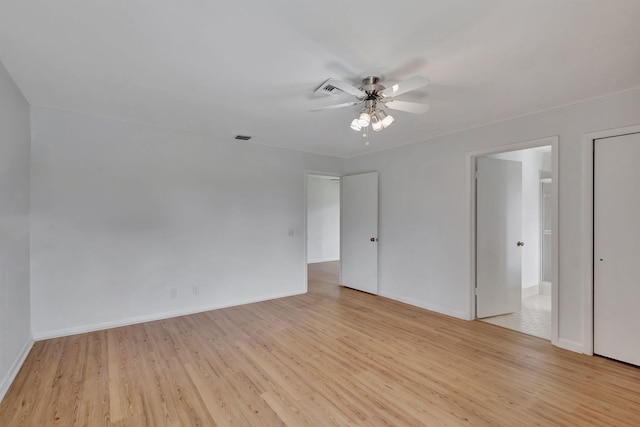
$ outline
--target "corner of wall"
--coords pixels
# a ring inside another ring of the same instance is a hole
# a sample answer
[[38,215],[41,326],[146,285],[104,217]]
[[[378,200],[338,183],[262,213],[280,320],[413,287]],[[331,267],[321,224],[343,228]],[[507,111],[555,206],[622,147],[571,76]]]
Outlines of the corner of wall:
[[30,336],[28,340],[25,343],[18,356],[5,376],[0,382],[0,402],[3,400],[13,382],[25,361],[27,357],[35,342],[33,336]]

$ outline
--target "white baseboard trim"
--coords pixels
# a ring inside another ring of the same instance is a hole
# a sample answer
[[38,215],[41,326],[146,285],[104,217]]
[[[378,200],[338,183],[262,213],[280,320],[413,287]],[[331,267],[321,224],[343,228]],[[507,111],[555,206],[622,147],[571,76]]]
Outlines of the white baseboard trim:
[[441,314],[457,318],[464,320],[471,320],[469,314],[465,312],[450,309],[442,307],[424,303],[419,301],[408,298],[401,297],[391,294],[384,292],[380,292],[379,295],[380,296],[404,303],[421,308]]
[[551,283],[549,282],[541,282],[539,285],[539,292],[541,295],[545,295],[550,296],[552,292],[551,287]]
[[540,285],[537,284],[523,288],[522,289],[522,299],[523,299],[534,296],[539,294],[539,286]]
[[35,341],[74,335],[136,324],[193,314],[241,305],[249,304],[304,294],[307,292],[300,292],[284,294],[227,304],[204,306],[149,315],[124,319],[122,320],[91,324],[77,327],[34,333]]
[[12,365],[6,376],[2,380],[0,383],[0,403],[5,396],[23,364],[27,357],[34,343],[34,339],[31,335],[23,347],[20,353]]
[[339,256],[338,258],[330,258],[316,259],[308,260],[307,263],[309,264],[325,262],[338,261],[340,260]]
[[580,343],[572,341],[565,339],[559,338],[557,344],[558,347],[575,352],[579,353],[583,353],[583,345]]

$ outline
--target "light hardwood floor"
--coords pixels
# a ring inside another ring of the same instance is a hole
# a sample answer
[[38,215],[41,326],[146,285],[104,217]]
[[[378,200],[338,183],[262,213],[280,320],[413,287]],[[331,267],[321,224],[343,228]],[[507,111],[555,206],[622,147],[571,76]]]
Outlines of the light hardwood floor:
[[465,425],[474,426],[593,425],[640,425],[640,369],[602,358],[584,356],[553,347],[547,341],[484,323],[458,320],[382,298],[337,286],[337,262],[310,265],[308,294],[120,328],[37,342],[0,407],[0,426],[102,426],[202,426],[225,425],[259,426],[348,425],[376,426]]

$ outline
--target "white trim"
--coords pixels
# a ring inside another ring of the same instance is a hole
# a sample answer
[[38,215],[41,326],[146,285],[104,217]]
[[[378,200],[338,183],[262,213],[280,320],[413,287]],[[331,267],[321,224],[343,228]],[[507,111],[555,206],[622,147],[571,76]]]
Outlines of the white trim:
[[381,292],[377,295],[379,296],[397,301],[434,312],[445,315],[457,318],[464,320],[471,320],[464,311],[453,310],[446,308],[429,304],[409,298],[402,297],[391,294],[385,292]]
[[539,283],[539,294],[542,295],[551,296],[551,292],[552,286],[551,282],[545,281]]
[[528,298],[537,295],[541,294],[540,293],[539,285],[537,284],[535,285],[534,285],[522,288],[522,299]]
[[552,178],[551,188],[552,194],[551,200],[552,232],[552,279],[551,288],[552,310],[552,319],[551,344],[559,346],[559,291],[560,287],[559,272],[559,260],[560,256],[559,237],[560,233],[559,226],[559,140],[557,136],[552,139]]
[[[343,174],[335,172],[330,172],[308,169],[304,169],[304,198],[303,227],[304,233],[303,237],[304,247],[303,251],[304,255],[304,263],[303,267],[304,273],[303,272],[304,282],[303,287],[306,294],[308,291],[308,274],[307,263],[323,262],[321,261],[307,261],[308,226],[307,222],[308,212],[308,178],[310,175],[321,176],[336,177],[340,178],[340,193],[339,197],[340,205],[342,204],[342,200],[341,196],[342,192],[342,180]],[[340,230],[342,229],[342,218],[340,215]],[[340,231],[340,242],[342,236]],[[341,206],[340,211],[341,213]],[[341,244],[340,249],[341,251]]]
[[[541,178],[539,184],[539,249],[539,272],[538,270],[540,284],[541,282],[542,284],[544,275],[543,268],[543,260],[544,252],[543,254],[544,240],[543,236],[544,230],[543,224],[544,220],[544,205],[545,207],[544,197],[543,184],[548,183],[552,183],[552,178]],[[544,282],[546,283],[551,284],[550,282]]]
[[150,315],[130,318],[116,321],[97,323],[76,327],[62,329],[36,334],[34,339],[40,340],[67,336],[126,326],[187,315],[242,305],[305,294],[307,292],[297,292],[272,296],[265,298],[261,298],[228,304],[205,306],[183,310],[172,311]]
[[593,211],[594,207],[593,194],[594,179],[593,172],[594,157],[593,153],[594,141],[598,139],[612,137],[634,133],[640,133],[640,125],[609,129],[584,134],[582,148],[583,153],[582,196],[583,203],[582,208],[582,260],[583,302],[583,339],[582,353],[593,356],[593,343],[594,339],[593,332],[593,251],[593,228],[594,224]]
[[26,343],[25,343],[18,356],[13,363],[11,367],[5,376],[0,383],[0,402],[2,401],[16,377],[33,346],[34,342],[34,338],[30,336]]
[[469,296],[469,310],[465,318],[472,319],[476,318],[475,295],[475,284],[476,280],[475,271],[475,253],[476,249],[475,232],[475,189],[476,185],[475,174],[475,161],[477,157],[492,154],[515,151],[550,145],[552,152],[552,170],[551,174],[552,184],[552,195],[551,199],[552,207],[552,250],[553,254],[552,261],[552,317],[551,344],[559,346],[559,317],[558,313],[559,285],[559,234],[558,230],[559,218],[558,187],[559,164],[558,160],[559,152],[558,148],[559,140],[558,136],[550,136],[544,138],[523,142],[490,147],[466,152],[467,178],[467,191],[469,199],[468,211],[469,261],[470,271]]
[[320,263],[325,262],[338,261],[340,260],[339,256],[338,258],[331,258],[315,259],[307,261],[307,264]]
[[558,339],[558,341],[556,345],[561,348],[574,352],[579,353],[584,353],[584,347],[580,343],[572,341],[565,339]]

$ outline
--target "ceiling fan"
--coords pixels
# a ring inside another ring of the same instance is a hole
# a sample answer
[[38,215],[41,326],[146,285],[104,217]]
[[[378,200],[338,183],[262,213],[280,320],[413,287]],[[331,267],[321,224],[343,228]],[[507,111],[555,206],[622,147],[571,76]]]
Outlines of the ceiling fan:
[[315,93],[336,93],[336,89],[356,97],[355,101],[313,109],[310,111],[316,111],[354,106],[360,104],[365,104],[358,116],[351,123],[351,128],[357,131],[366,130],[370,124],[373,130],[377,132],[391,125],[396,120],[384,111],[381,107],[417,114],[425,114],[429,109],[429,105],[420,103],[401,101],[393,99],[398,96],[425,86],[429,84],[429,79],[421,76],[415,76],[387,88],[381,84],[382,78],[377,76],[368,76],[362,79],[362,85],[358,88],[343,80],[337,79],[328,79],[318,89]]

